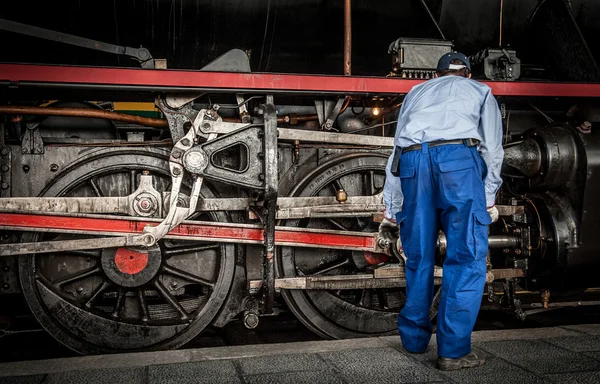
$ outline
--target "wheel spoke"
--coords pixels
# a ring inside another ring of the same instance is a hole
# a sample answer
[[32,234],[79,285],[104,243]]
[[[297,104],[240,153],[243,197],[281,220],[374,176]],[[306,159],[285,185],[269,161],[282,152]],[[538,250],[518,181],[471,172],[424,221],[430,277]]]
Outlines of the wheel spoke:
[[334,190],[334,193],[341,189],[345,190],[345,189],[342,184],[340,180],[341,179],[335,179],[331,184]]
[[375,190],[374,177],[375,179],[374,170],[373,172],[372,170],[367,173],[363,173],[363,183],[365,196],[371,196],[376,194]]
[[137,294],[142,312],[141,322],[145,323],[149,321],[149,313],[146,300],[145,297],[144,291],[141,289],[137,289]]
[[176,311],[180,313],[180,319],[183,321],[188,321],[189,317],[184,308],[180,304],[168,291],[164,286],[159,280],[155,280],[154,285],[159,293],[170,305],[174,307]]
[[309,274],[311,275],[318,275],[323,274],[349,264],[349,259],[344,259],[343,261],[330,265],[323,267]]
[[192,282],[206,286],[210,288],[214,288],[214,283],[211,282],[174,267],[168,265],[164,265],[163,272],[183,279]]
[[56,281],[53,284],[60,287],[61,286],[65,284],[85,278],[93,275],[101,271],[101,267],[92,267],[94,268],[87,269],[81,272],[71,275],[67,276]]
[[100,257],[100,253],[96,251],[76,250],[72,250],[74,251],[67,251],[72,255],[77,256],[92,257],[96,258]]
[[358,306],[364,307],[365,305],[365,300],[367,297],[368,291],[367,289],[363,289],[361,292],[361,294],[357,303],[355,304]]
[[384,293],[381,289],[377,289],[376,292],[378,299],[379,307],[384,310],[388,308],[387,299]]
[[103,281],[102,283],[91,296],[85,304],[84,304],[86,308],[91,308],[91,306],[94,300],[102,293],[111,285],[108,281],[104,280]]
[[214,244],[192,245],[185,246],[181,246],[170,248],[165,249],[164,254],[167,256],[172,256],[181,254],[185,253],[198,252],[217,249],[221,246],[215,243]]
[[97,197],[104,197],[104,195],[99,187],[95,178],[90,178],[88,181]]
[[329,218],[327,218],[326,221],[332,224],[336,227],[336,229],[344,231],[348,231],[348,228],[346,227],[336,220]]
[[131,170],[130,173],[130,194],[134,192],[136,190],[137,178],[136,180],[137,173],[135,170]]
[[112,315],[113,318],[117,319],[120,317],[119,313],[124,303],[125,297],[126,292],[127,292],[126,288],[122,287],[119,287],[117,297],[117,301],[113,312]]

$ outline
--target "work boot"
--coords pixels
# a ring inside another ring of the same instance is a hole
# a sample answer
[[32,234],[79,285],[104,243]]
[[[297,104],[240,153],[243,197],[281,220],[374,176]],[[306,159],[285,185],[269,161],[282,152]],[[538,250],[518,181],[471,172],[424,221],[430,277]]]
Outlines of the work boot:
[[460,358],[453,358],[437,357],[436,368],[443,371],[450,371],[457,370],[465,368],[471,368],[480,366],[485,363],[485,357],[479,356],[473,352],[472,352],[467,355]]

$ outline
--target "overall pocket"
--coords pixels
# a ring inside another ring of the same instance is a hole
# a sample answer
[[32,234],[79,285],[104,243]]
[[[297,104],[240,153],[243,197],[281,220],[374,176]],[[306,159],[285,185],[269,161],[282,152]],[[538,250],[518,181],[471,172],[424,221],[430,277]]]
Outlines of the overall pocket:
[[445,198],[449,201],[453,202],[460,201],[466,201],[472,198],[473,184],[473,178],[475,175],[475,164],[473,158],[467,157],[468,158],[463,158],[439,163],[439,182]]
[[474,248],[475,258],[476,261],[480,260],[486,257],[488,250],[488,227],[492,222],[490,215],[487,211],[478,210],[473,213],[473,234],[475,249]]

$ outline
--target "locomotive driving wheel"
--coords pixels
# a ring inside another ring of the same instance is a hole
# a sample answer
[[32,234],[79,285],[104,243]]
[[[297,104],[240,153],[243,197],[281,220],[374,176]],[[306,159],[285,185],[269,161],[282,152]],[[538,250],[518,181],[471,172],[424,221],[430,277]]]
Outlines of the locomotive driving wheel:
[[[291,311],[310,329],[322,337],[335,339],[384,335],[397,332],[397,314],[405,302],[404,289],[313,290],[282,290],[282,294]],[[382,191],[384,185],[387,156],[376,154],[355,153],[339,157],[319,167],[310,173],[294,187],[289,196],[334,196],[339,189],[344,189],[349,196],[364,196],[375,195]],[[305,248],[281,247],[278,259],[278,272],[280,277],[292,277],[308,275],[347,275],[365,272],[373,255],[362,252],[329,249],[324,251]],[[377,232],[378,226],[370,217],[345,217],[341,218],[287,220],[283,225],[290,226],[354,231]]]
[[[70,348],[83,354],[176,348],[195,337],[211,322],[224,302],[230,288],[234,270],[234,246],[215,243],[162,240],[157,247],[147,251],[123,248],[92,251],[74,251],[24,256],[19,261],[20,280],[26,300],[36,318],[51,335]],[[53,180],[43,191],[42,196],[126,196],[138,188],[140,174],[146,171],[153,176],[153,186],[158,192],[168,191],[170,187],[168,152],[154,149],[102,149],[89,152],[86,157],[70,166]],[[76,235],[62,234],[28,234],[23,236],[23,241],[72,240]],[[193,219],[208,221],[228,221],[225,213],[201,214]],[[216,197],[209,188],[202,186],[201,197]],[[183,193],[190,191],[182,188]]]

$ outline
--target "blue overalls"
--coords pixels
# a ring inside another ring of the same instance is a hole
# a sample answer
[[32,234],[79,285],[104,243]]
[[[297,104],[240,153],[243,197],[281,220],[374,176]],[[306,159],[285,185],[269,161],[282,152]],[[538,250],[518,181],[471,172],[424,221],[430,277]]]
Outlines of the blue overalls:
[[[420,144],[421,148],[401,153],[398,168],[394,169],[393,153],[388,163],[383,194],[387,219],[395,217],[398,224],[406,261],[407,300],[398,317],[398,327],[404,347],[411,352],[422,352],[426,350],[432,333],[429,311],[432,303],[434,262],[438,235],[441,228],[446,235],[447,247],[443,268],[442,291],[437,321],[438,356],[450,358],[460,358],[471,352],[471,334],[480,307],[485,281],[488,241],[487,232],[491,219],[486,208],[495,204],[495,195],[502,182],[500,172],[503,157],[502,140],[502,122],[498,105],[488,86],[469,79],[456,76],[446,76],[425,82],[413,88],[405,98],[401,109],[394,141],[397,150]],[[475,138],[481,142],[476,146],[468,146],[469,141],[434,146],[434,142]]]
[[442,291],[437,320],[438,355],[456,359],[471,352],[471,334],[480,307],[485,281],[488,240],[487,229],[492,220],[486,209],[483,181],[488,171],[476,148],[463,145],[444,145],[431,148],[425,142],[420,149],[401,154],[400,173],[402,191],[405,199],[402,209],[396,217],[406,258],[407,300],[399,315],[398,326],[403,345],[409,352],[422,352],[426,350],[432,333],[429,311],[433,297],[433,274],[437,239],[441,228],[446,235],[447,243],[446,259],[443,266]]

